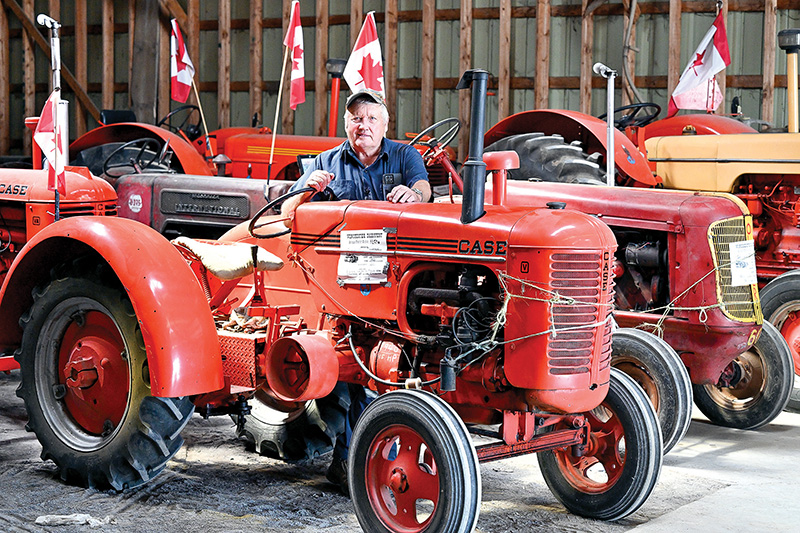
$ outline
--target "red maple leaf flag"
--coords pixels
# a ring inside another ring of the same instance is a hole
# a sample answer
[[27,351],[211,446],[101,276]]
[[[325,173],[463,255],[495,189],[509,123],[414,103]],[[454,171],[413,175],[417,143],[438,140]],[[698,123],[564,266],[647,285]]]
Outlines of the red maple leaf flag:
[[675,115],[679,109],[698,109],[712,112],[721,104],[723,96],[714,76],[731,63],[725,26],[720,12],[692,56],[677,85],[670,99],[668,109],[668,117]]
[[48,184],[48,190],[57,190],[61,195],[66,195],[65,176],[65,163],[67,143],[65,137],[66,130],[62,123],[66,119],[57,116],[60,99],[58,91],[54,91],[45,103],[36,128],[33,135],[33,139],[40,148],[49,165]]
[[284,44],[290,50],[292,62],[290,92],[290,109],[295,110],[298,104],[305,102],[304,56],[304,49],[303,36],[300,18],[299,0],[293,0],[291,7],[291,13],[290,20]]
[[385,96],[381,49],[379,41],[373,12],[369,12],[366,17],[344,70],[343,75],[352,92],[364,89],[371,89],[379,92]]
[[172,27],[171,40],[171,99],[185,103],[191,90],[192,80],[195,73],[195,69],[186,49],[177,20],[172,18],[171,23]]

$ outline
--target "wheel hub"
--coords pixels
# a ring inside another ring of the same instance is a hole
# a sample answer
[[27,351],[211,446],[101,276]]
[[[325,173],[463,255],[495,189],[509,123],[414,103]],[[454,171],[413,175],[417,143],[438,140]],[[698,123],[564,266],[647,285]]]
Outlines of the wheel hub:
[[78,342],[71,352],[63,372],[66,379],[66,385],[78,395],[83,398],[82,389],[88,389],[99,381],[102,388],[104,377],[104,368],[110,364],[110,359],[104,355],[109,348],[113,348],[99,339],[92,339],[86,342]]
[[402,468],[398,467],[398,468],[393,469],[390,476],[389,485],[394,492],[398,493],[405,493],[409,488],[408,478]]

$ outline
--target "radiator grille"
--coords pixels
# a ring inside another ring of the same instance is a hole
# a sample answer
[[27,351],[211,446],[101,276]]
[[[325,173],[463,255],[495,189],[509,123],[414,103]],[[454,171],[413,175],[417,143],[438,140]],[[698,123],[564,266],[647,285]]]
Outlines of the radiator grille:
[[[610,301],[613,285],[610,280],[603,291],[602,280],[604,267],[602,254],[598,253],[553,253],[551,257],[551,290],[561,297],[559,302],[553,303],[551,310],[552,325],[555,332],[550,334],[548,345],[548,358],[551,374],[560,375],[589,373],[592,369],[593,349],[596,338],[597,326],[591,326],[606,319],[611,311]],[[611,326],[609,322],[603,325],[602,348],[600,359],[600,369],[607,367],[610,361],[611,343]],[[608,274],[610,265],[606,264],[606,270]]]
[[63,218],[79,216],[117,216],[117,205],[113,202],[105,203],[68,204],[61,204],[59,208],[59,215]]
[[760,323],[762,319],[760,304],[757,298],[757,289],[754,285],[738,286],[732,286],[732,278],[730,264],[730,243],[749,240],[747,235],[744,216],[714,222],[709,229],[709,240],[717,269],[716,282],[718,300],[725,315],[734,320],[745,322],[756,321]]

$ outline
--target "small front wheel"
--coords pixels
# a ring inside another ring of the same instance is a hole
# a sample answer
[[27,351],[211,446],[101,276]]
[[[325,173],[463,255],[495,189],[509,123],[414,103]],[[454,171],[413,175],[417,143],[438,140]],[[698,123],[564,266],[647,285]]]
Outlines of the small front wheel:
[[[655,413],[647,397],[639,386],[622,371],[612,368],[609,392],[601,405],[586,414],[590,432],[588,446],[578,452],[572,447],[538,453],[538,461],[545,481],[558,500],[572,513],[589,518],[604,520],[618,520],[634,512],[646,501],[653,489],[659,476],[663,458],[661,436]],[[550,430],[566,429],[558,424]]]
[[349,456],[348,480],[355,511],[361,527],[366,531],[467,533],[473,530],[477,522],[481,497],[481,487],[477,456],[464,424],[449,405],[434,395],[421,391],[401,390],[388,393],[371,402],[358,420],[353,434]]

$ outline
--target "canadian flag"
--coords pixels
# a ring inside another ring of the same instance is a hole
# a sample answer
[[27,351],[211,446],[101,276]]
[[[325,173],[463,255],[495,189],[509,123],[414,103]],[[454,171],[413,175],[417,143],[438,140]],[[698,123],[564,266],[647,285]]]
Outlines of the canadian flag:
[[177,20],[172,18],[171,23],[172,27],[171,40],[171,96],[173,100],[185,103],[191,90],[192,80],[195,73],[195,69],[186,49]]
[[374,16],[374,12],[369,12],[366,17],[355,43],[354,47],[342,75],[353,93],[363,89],[371,89],[379,92],[385,97],[382,57]]
[[291,7],[291,13],[290,20],[286,36],[284,41],[284,45],[291,50],[292,66],[290,78],[291,79],[290,90],[290,109],[295,110],[298,104],[305,102],[304,56],[304,49],[303,36],[300,18],[299,0],[293,0]]
[[53,91],[44,106],[32,138],[40,148],[49,165],[48,184],[48,190],[57,190],[61,195],[66,195],[65,176],[65,162],[67,147],[64,125],[57,115],[60,101],[59,91]]
[[668,109],[668,117],[675,115],[679,109],[698,109],[712,112],[721,104],[723,96],[714,76],[726,67],[731,61],[725,27],[721,11],[715,19],[711,27],[703,38],[682,75],[670,99]]

